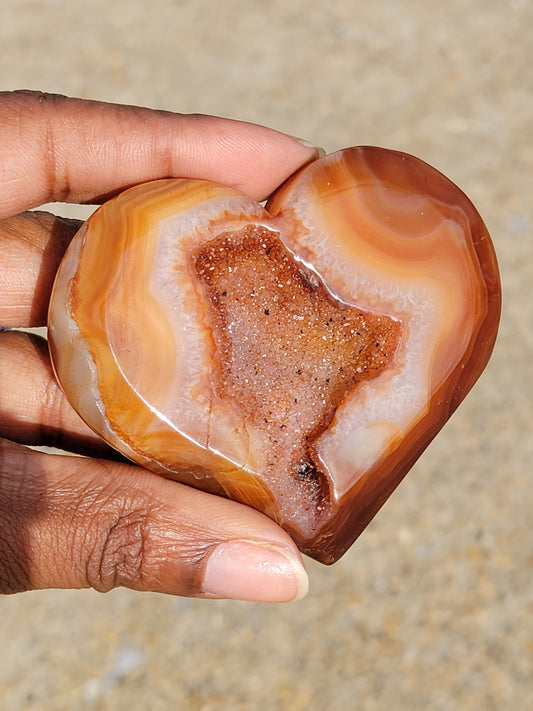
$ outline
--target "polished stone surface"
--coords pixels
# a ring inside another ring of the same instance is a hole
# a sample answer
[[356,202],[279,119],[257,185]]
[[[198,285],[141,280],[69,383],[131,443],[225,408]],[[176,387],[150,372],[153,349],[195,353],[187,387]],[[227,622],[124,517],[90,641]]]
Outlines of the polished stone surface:
[[278,521],[293,537],[303,552],[325,563],[334,563],[351,546],[474,384],[491,355],[499,323],[501,301],[499,275],[493,247],[485,225],[467,197],[438,171],[407,153],[367,146],[341,149],[305,167],[270,197],[265,209],[234,190],[201,180],[158,180],[131,188],[100,207],[76,234],[59,269],[54,286],[47,326],[54,369],[72,405],[87,423],[121,453],[157,473],[253,506]]
[[106,596],[86,591],[32,593],[0,600],[2,623],[0,686],[5,711],[63,711],[152,709],[304,711],[341,710],[448,711],[480,709],[513,711],[533,706],[533,595],[532,588],[533,556],[531,463],[533,459],[532,284],[533,272],[533,78],[531,70],[532,4],[526,0],[450,0],[446,3],[340,0],[328,3],[276,0],[269,3],[153,0],[147,13],[145,2],[5,0],[0,5],[0,75],[3,88],[29,87],[184,111],[203,111],[263,122],[324,145],[328,151],[360,143],[389,146],[418,155],[441,170],[468,193],[486,221],[498,252],[504,291],[503,321],[494,357],[477,385],[407,478],[345,557],[330,569],[310,562],[311,591],[306,600],[286,606],[184,600],[120,590]]

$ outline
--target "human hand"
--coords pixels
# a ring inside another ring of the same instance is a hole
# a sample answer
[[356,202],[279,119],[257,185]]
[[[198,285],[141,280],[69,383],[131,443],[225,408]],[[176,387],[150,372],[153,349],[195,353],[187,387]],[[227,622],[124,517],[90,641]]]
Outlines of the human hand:
[[[19,331],[0,332],[0,437],[0,496],[0,593],[34,589],[92,587],[103,592],[118,586],[205,598],[221,597],[267,601],[287,601],[304,596],[308,581],[299,551],[286,533],[267,517],[248,507],[180,485],[122,461],[77,417],[54,380],[45,339]],[[28,92],[0,93],[0,324],[5,327],[44,327],[50,294],[57,265],[80,223],[43,212],[25,212],[46,202],[94,203],[139,182],[166,177],[202,178],[229,185],[256,199],[262,199],[300,166],[318,156],[316,150],[290,137],[260,126],[206,116],[187,116]],[[80,457],[49,454],[20,445],[50,445],[84,455]]]

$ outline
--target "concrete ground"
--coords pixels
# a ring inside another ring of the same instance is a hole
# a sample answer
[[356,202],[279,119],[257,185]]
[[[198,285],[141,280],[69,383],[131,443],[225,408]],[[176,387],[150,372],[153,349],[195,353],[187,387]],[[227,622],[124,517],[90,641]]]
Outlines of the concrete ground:
[[473,392],[350,552],[331,569],[309,562],[311,590],[307,600],[284,606],[187,600],[120,590],[104,596],[92,592],[46,591],[0,599],[0,708],[4,711],[152,710],[219,711],[335,711],[518,710],[533,708],[533,489],[531,476],[533,456],[533,303],[533,71],[531,67],[533,4],[528,0],[385,0],[379,3],[362,0],[290,0],[210,2],[206,0],[2,0],[0,7],[0,88],[31,88],[176,110],[212,113],[264,123],[324,146],[328,151],[364,142],[413,152],[442,170],[468,193],[484,217],[499,253],[505,295],[502,328],[493,361]]

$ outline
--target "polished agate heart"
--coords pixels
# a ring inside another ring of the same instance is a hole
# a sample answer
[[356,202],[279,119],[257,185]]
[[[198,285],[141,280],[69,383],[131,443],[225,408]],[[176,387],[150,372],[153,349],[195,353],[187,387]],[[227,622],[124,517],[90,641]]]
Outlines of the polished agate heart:
[[280,188],[264,207],[232,189],[197,180],[163,180],[133,187],[102,206],[77,233],[58,272],[50,308],[49,337],[54,368],[67,397],[86,422],[119,452],[148,469],[188,484],[256,507],[284,526],[304,552],[327,564],[335,560],[352,544],[473,385],[491,356],[501,310],[497,264],[487,229],[467,197],[439,172],[412,156],[379,148],[359,147],[336,152],[305,167]]

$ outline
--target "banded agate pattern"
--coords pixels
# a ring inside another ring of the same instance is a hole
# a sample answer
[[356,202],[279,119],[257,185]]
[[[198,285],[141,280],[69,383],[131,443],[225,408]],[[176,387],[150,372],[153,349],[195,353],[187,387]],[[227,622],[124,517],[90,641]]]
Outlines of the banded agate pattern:
[[100,207],[75,237],[58,272],[50,309],[49,342],[56,375],[73,406],[93,429],[129,459],[167,477],[255,506],[281,524],[295,539],[302,551],[327,564],[336,560],[351,545],[472,387],[489,359],[497,333],[500,309],[498,266],[488,232],[468,197],[439,172],[412,156],[371,146],[341,150],[310,164],[287,181],[263,207],[232,189],[197,180],[164,180],[133,187]]

